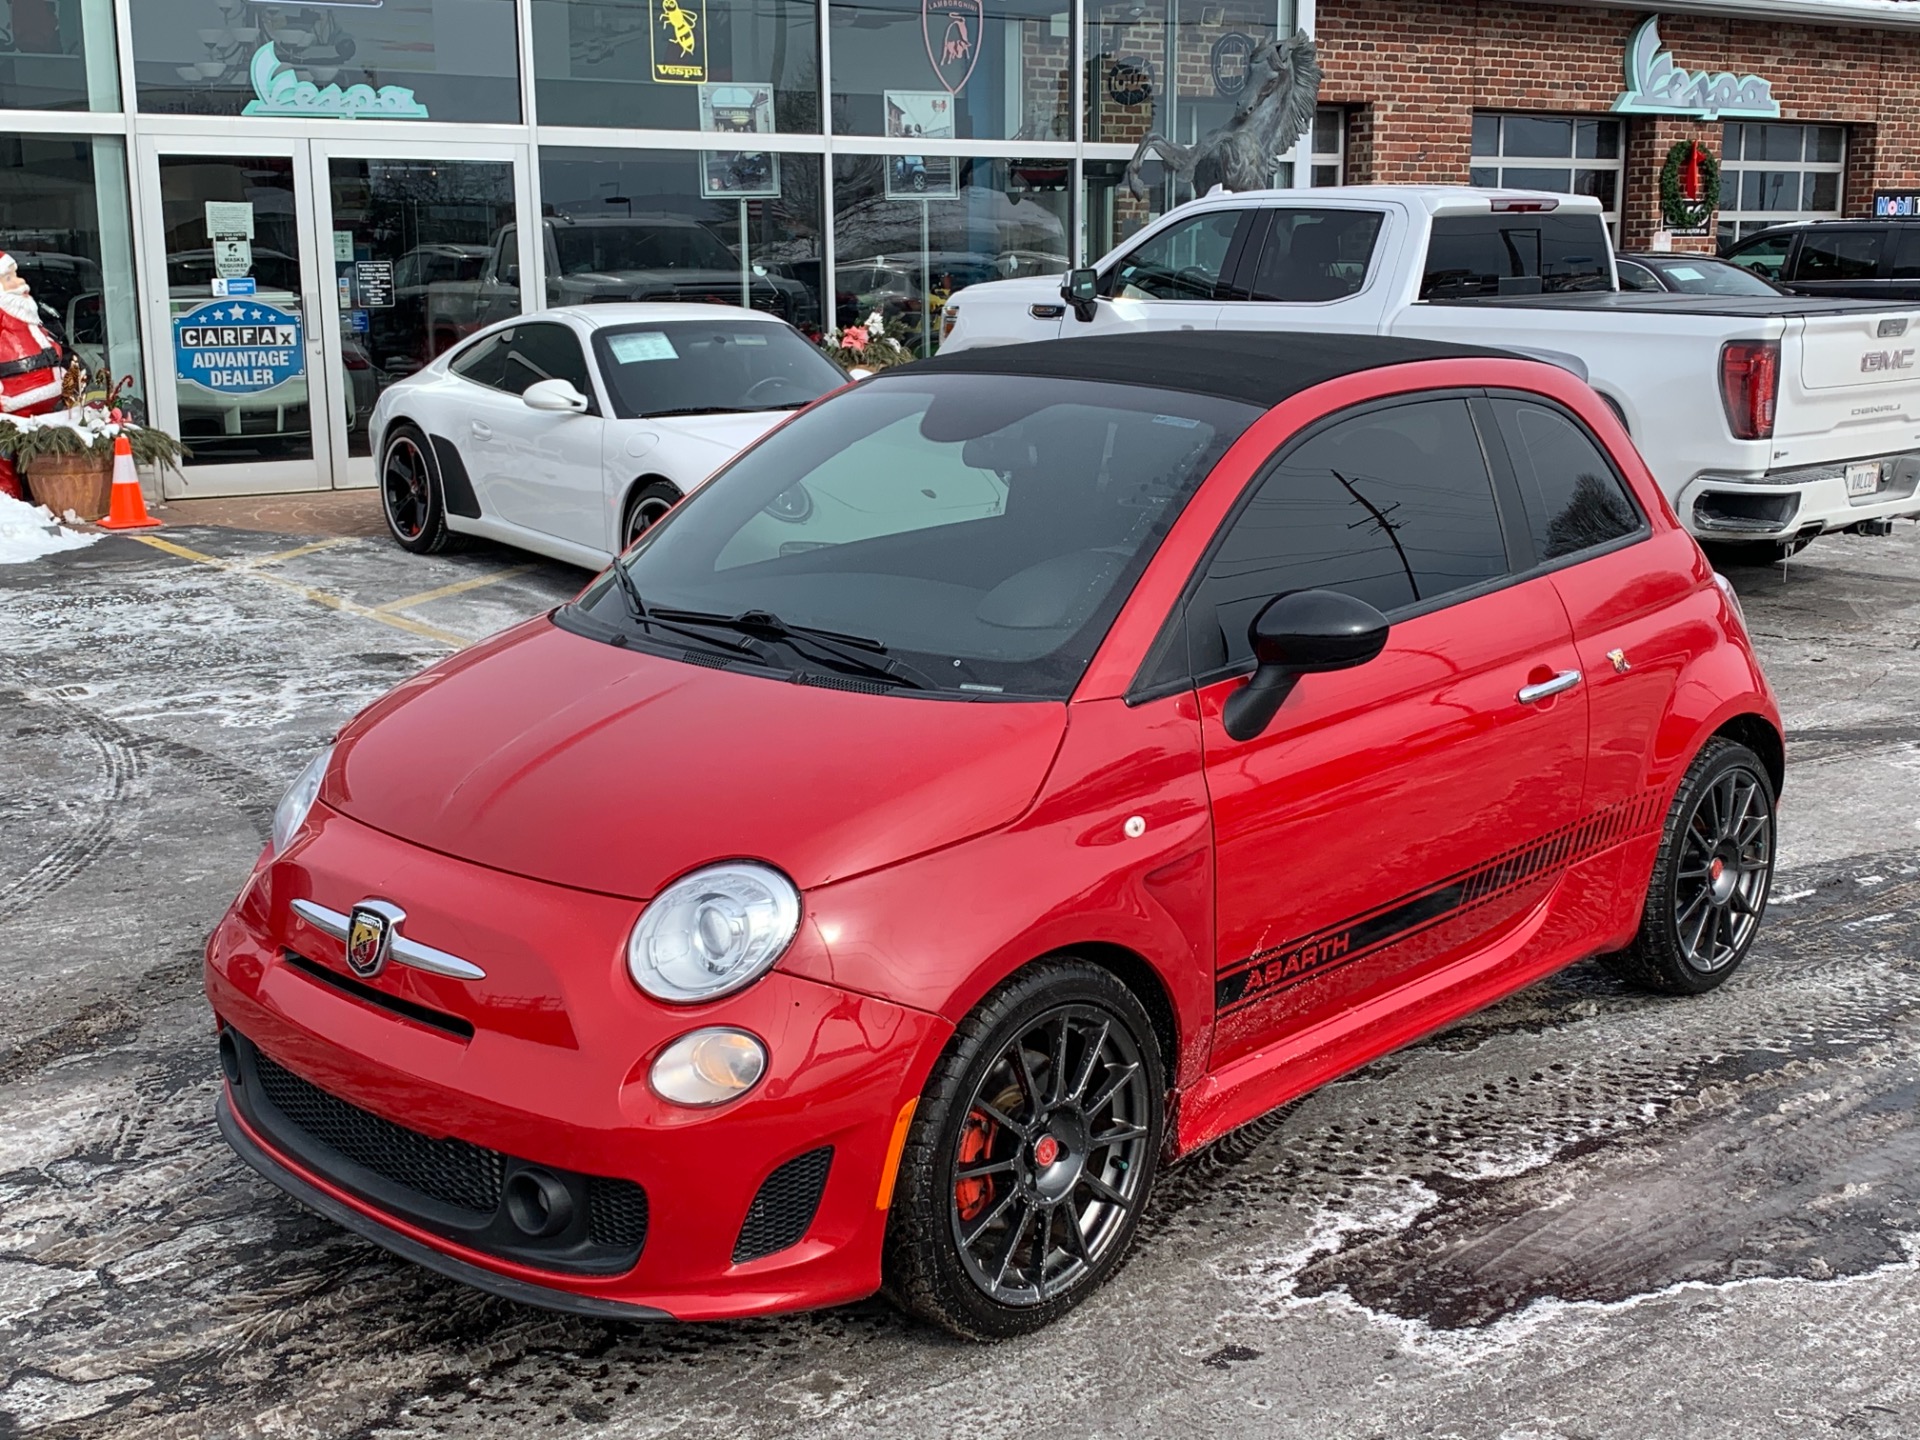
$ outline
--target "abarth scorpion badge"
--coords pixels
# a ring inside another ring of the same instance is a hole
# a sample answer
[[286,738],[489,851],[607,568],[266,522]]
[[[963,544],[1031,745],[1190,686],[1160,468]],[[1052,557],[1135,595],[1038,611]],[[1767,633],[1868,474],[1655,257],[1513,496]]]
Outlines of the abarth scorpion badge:
[[346,959],[351,970],[360,978],[374,978],[384,969],[390,954],[392,943],[405,916],[400,908],[385,901],[370,899],[356,905],[351,913],[346,942]]

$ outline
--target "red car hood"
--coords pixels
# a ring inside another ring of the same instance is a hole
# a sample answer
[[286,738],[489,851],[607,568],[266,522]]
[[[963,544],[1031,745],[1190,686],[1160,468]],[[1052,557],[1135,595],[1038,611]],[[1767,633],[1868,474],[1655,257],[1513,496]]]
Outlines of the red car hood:
[[804,889],[877,868],[1006,824],[1026,809],[1047,773],[1066,724],[1063,704],[975,703],[856,694],[721,671],[617,648],[569,633],[541,618],[416,675],[364,712],[343,732],[321,800],[358,821],[420,845],[486,866],[563,885],[645,900],[680,874],[713,860],[759,858],[779,867]]

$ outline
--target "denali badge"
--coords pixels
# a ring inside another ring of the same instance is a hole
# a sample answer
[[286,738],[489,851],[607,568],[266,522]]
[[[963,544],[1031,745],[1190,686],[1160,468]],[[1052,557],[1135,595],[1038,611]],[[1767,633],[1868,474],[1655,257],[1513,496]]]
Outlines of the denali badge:
[[399,907],[378,899],[368,899],[355,906],[351,913],[346,940],[346,958],[351,971],[363,978],[371,978],[378,975],[386,965],[393,941],[405,916]]
[[1872,351],[1863,353],[1860,362],[1861,373],[1870,373],[1912,369],[1914,362],[1915,349],[1906,349],[1893,351]]

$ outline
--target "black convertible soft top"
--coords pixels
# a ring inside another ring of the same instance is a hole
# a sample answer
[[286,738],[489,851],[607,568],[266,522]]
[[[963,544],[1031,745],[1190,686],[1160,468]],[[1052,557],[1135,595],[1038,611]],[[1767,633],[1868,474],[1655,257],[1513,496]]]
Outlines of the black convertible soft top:
[[982,347],[941,355],[887,372],[891,376],[941,373],[1019,375],[1140,385],[1211,395],[1268,408],[1313,386],[1353,373],[1419,361],[1467,358],[1548,358],[1500,350],[1404,338],[1306,332],[1209,330],[1090,335],[1024,344]]

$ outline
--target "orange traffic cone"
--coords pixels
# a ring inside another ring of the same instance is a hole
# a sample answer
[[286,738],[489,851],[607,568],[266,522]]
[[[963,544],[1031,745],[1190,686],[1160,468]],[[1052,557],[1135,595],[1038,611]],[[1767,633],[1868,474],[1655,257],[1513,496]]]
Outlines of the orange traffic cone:
[[114,441],[114,463],[110,513],[100,524],[101,528],[112,530],[158,527],[163,523],[150,517],[146,510],[129,443],[125,436],[117,436]]

